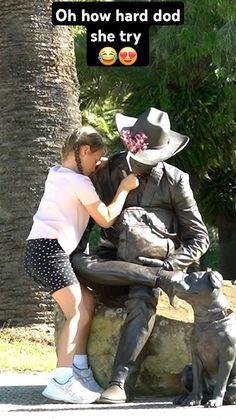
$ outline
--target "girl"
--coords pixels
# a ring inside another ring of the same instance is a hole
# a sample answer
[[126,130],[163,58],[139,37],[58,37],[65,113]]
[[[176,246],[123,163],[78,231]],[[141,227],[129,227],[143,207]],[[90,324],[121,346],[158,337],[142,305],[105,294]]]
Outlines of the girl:
[[104,144],[101,136],[91,127],[83,127],[76,130],[66,139],[61,152],[62,163],[50,169],[45,185],[45,191],[37,211],[33,218],[34,222],[27,240],[25,259],[25,270],[32,278],[48,289],[52,296],[63,312],[66,320],[59,338],[57,354],[57,365],[53,377],[43,392],[47,398],[73,403],[91,403],[98,399],[102,390],[94,379],[92,372],[87,363],[86,350],[89,330],[95,305],[94,297],[87,288],[80,285],[71,265],[70,256],[79,244],[89,221],[90,216],[102,227],[110,227],[121,211],[129,191],[138,187],[139,182],[136,176],[132,174],[122,180],[114,198],[109,206],[101,202],[89,177],[95,170],[104,152]]

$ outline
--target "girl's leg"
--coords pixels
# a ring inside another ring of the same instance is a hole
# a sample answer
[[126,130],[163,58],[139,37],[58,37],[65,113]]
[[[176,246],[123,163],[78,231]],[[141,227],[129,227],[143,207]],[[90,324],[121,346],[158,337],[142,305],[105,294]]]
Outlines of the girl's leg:
[[61,332],[58,340],[57,357],[57,367],[72,367],[73,362],[73,358],[76,351],[76,347],[80,331],[79,329],[80,315],[81,289],[79,284],[73,284],[57,291],[53,293],[52,297],[57,303],[60,307],[63,312],[66,319]]
[[87,353],[87,344],[91,325],[94,313],[96,303],[96,299],[93,293],[89,289],[82,285],[81,286],[81,291],[82,297],[79,308],[80,310],[80,318],[79,329],[77,337],[78,338],[76,348],[76,354],[80,355]]
[[94,392],[100,393],[103,391],[102,387],[98,384],[94,378],[93,373],[91,369],[88,364],[87,353],[87,345],[91,324],[93,318],[96,300],[94,294],[85,287],[81,285],[82,299],[80,305],[80,314],[81,312],[79,327],[78,340],[76,348],[76,353],[74,357],[73,364],[74,374],[77,380],[86,388]]
[[64,324],[58,341],[57,362],[57,367],[54,373],[54,376],[45,389],[42,394],[46,397],[50,399],[58,400],[73,403],[92,403],[97,400],[99,396],[99,392],[93,392],[86,386],[85,386],[74,377],[73,370],[73,360],[76,349],[76,345],[78,340],[79,332],[80,312],[79,307],[81,299],[81,290],[79,284],[73,284],[56,291],[52,294],[53,299],[57,302],[64,314],[66,320]]
[[87,386],[82,385],[76,378],[73,373],[73,360],[79,335],[81,289],[78,281],[71,266],[69,258],[59,245],[56,239],[37,239],[30,242],[27,247],[26,264],[27,271],[31,276],[49,289],[53,298],[61,308],[65,318],[65,322],[63,326],[58,340],[57,365],[52,378],[42,394],[49,399],[74,403],[93,403],[99,396],[99,392],[90,391]]

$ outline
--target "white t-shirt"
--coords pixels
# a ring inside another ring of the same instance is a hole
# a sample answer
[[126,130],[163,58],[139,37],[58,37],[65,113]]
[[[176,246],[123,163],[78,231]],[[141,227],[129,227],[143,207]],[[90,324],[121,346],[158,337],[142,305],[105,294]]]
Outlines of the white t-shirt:
[[45,190],[38,209],[33,218],[34,222],[30,233],[27,240],[31,239],[44,238],[57,239],[59,244],[69,256],[79,243],[87,226],[89,219],[89,215],[84,206],[100,201],[98,195],[89,177],[75,172],[67,168],[57,165],[50,169],[45,185]]

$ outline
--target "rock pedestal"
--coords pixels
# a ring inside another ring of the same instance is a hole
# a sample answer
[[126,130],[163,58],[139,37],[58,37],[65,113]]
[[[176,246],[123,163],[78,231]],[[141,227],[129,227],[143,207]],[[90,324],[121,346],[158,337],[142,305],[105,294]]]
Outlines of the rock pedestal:
[[[143,394],[154,394],[160,396],[171,396],[182,392],[183,390],[180,379],[180,374],[183,368],[187,363],[191,363],[190,338],[193,322],[193,314],[191,306],[182,300],[178,299],[175,309],[170,305],[167,296],[163,293],[160,298],[157,311],[156,323],[152,334],[147,346],[146,356],[143,362],[139,377],[137,384],[136,391]],[[114,357],[119,338],[119,332],[126,315],[126,310],[124,307],[118,308],[109,308],[99,303],[92,324],[88,348],[89,360],[97,380],[104,388],[108,387]],[[223,291],[230,303],[232,309],[236,311],[236,286],[231,284],[229,281],[225,281],[223,287]],[[56,320],[56,340],[63,321],[63,316],[57,309],[55,318]]]

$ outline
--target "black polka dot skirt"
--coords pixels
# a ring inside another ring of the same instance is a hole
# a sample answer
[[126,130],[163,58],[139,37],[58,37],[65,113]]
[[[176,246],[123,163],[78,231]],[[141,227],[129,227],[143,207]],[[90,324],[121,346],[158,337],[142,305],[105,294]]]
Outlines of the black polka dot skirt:
[[78,284],[79,282],[74,272],[70,262],[70,258],[64,251],[56,239],[47,239],[42,238],[38,239],[28,240],[26,246],[24,262],[24,267],[27,274],[28,275],[52,294],[56,291],[73,284]]

